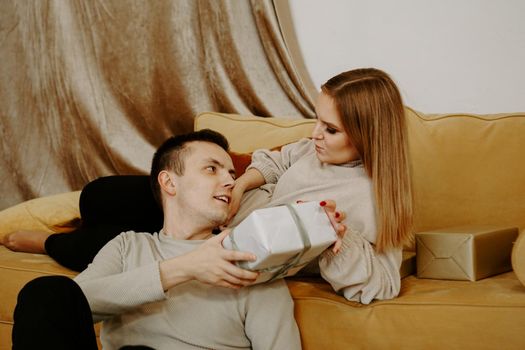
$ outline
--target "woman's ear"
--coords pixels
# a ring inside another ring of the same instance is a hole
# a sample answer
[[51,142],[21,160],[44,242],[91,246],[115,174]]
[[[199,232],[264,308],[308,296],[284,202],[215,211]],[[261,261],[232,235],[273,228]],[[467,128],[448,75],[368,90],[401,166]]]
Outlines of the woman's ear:
[[157,179],[159,183],[162,192],[164,192],[169,195],[173,196],[176,195],[176,187],[174,179],[172,174],[165,170],[162,170],[159,174]]

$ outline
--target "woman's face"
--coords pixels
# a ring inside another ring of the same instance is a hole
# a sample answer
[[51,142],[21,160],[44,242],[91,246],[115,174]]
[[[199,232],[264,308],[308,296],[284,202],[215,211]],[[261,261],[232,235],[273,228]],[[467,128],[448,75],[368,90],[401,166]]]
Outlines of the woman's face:
[[315,107],[317,118],[317,122],[311,136],[315,142],[315,148],[318,159],[323,163],[336,164],[342,164],[359,159],[358,153],[345,131],[333,99],[322,91],[318,96]]

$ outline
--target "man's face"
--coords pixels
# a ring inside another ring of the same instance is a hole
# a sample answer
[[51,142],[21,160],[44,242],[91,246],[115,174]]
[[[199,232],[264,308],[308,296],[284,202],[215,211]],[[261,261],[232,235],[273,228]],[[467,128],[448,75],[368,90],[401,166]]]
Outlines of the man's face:
[[232,160],[228,153],[219,146],[208,142],[197,141],[187,144],[188,152],[185,156],[184,163],[184,175],[175,177],[177,193],[175,197],[183,211],[185,216],[193,218],[196,222],[210,224],[212,228],[218,226],[224,223],[228,215],[230,200],[235,178],[235,171]]

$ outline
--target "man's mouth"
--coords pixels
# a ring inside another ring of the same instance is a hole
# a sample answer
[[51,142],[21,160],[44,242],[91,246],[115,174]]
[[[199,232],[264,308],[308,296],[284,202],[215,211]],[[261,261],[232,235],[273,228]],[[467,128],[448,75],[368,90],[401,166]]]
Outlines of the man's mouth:
[[215,199],[225,202],[227,204],[231,203],[230,202],[230,196],[224,195],[220,195],[218,196],[214,196]]

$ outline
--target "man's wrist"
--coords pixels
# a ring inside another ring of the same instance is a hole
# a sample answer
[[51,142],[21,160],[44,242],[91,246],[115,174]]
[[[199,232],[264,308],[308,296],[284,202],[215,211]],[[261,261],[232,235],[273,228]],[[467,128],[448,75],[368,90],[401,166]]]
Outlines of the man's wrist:
[[171,288],[177,285],[188,281],[194,279],[194,277],[191,273],[189,268],[192,264],[187,263],[185,254],[177,257],[161,261],[159,265],[160,274],[162,287],[166,291]]

